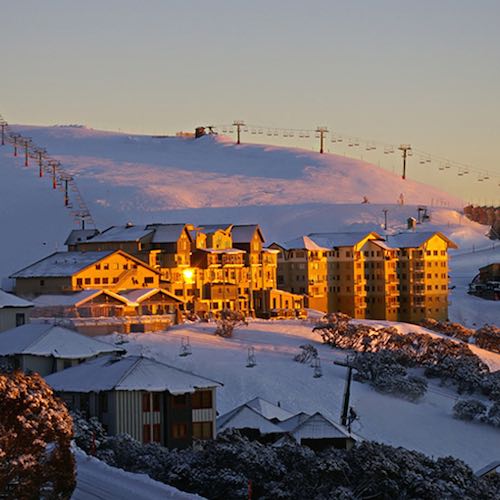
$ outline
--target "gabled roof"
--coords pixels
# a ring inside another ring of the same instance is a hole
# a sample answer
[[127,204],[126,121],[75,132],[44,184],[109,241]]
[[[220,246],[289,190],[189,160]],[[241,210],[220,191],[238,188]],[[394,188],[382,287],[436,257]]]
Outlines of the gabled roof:
[[135,305],[132,300],[132,303],[120,294],[118,294],[109,290],[101,289],[88,289],[77,292],[62,294],[49,294],[41,295],[32,300],[36,307],[65,306],[71,306],[78,307],[100,295],[107,295],[121,302],[125,305]]
[[36,323],[30,323],[19,327],[0,333],[0,355],[16,355],[25,354],[37,356],[71,359],[76,359],[92,357],[99,354],[120,352],[124,352],[122,348],[82,335],[75,331],[52,324]]
[[143,225],[137,226],[128,224],[121,226],[112,226],[94,237],[89,241],[93,243],[98,242],[102,243],[113,242],[138,242],[153,232],[153,229]]
[[231,231],[233,242],[238,244],[249,243],[251,242],[256,231],[257,231],[262,242],[264,242],[264,238],[261,230],[258,224],[249,224],[247,225],[234,225]]
[[273,423],[258,412],[246,404],[244,404],[236,408],[217,419],[217,428],[219,432],[225,429],[231,428],[238,429],[257,429],[261,434],[276,433],[282,433],[283,431],[279,426]]
[[393,235],[387,236],[388,243],[392,246],[400,248],[417,248],[425,244],[430,239],[435,236],[438,236],[446,242],[450,248],[458,248],[458,246],[441,232],[406,232]]
[[150,298],[159,293],[168,297],[172,299],[176,302],[183,303],[184,301],[180,298],[171,293],[164,289],[158,288],[149,288],[147,289],[138,289],[124,290],[119,292],[118,295],[131,302],[140,304],[142,302]]
[[96,229],[76,229],[71,231],[64,244],[67,246],[70,245],[74,245],[78,243],[87,241],[98,234],[100,232]]
[[[182,234],[186,227],[186,224],[181,223],[171,224],[166,224],[157,223],[153,224],[146,225],[146,229],[154,229],[154,234],[152,239],[152,243],[173,243],[177,242]],[[190,239],[192,239],[189,231],[186,231]]]
[[295,249],[299,250],[299,249],[316,251],[317,250],[329,250],[329,248],[325,246],[320,246],[308,236],[303,236],[287,241],[281,245],[283,249],[290,250]]
[[204,224],[196,226],[199,231],[200,230],[205,233],[212,233],[220,230],[226,232],[230,230],[233,226],[232,224]]
[[56,252],[14,273],[10,278],[52,277],[64,277],[71,276],[76,273],[112,254],[114,251],[93,251],[89,252]]
[[153,268],[143,261],[129,254],[122,250],[111,250],[109,251],[62,252],[56,252],[13,274],[11,278],[53,277],[69,277],[79,272],[113,254],[119,254],[127,258],[159,275],[159,271]]
[[303,439],[322,439],[343,438],[352,437],[350,433],[344,428],[338,424],[329,420],[317,411],[316,413],[304,420],[296,427],[288,432],[299,442]]
[[79,365],[47,376],[46,381],[55,391],[76,392],[96,392],[114,390],[134,391],[141,390],[153,392],[159,392],[168,391],[172,394],[192,393],[197,389],[220,387],[221,383],[163,363],[150,358],[139,356],[118,357],[108,356],[102,356]]
[[1,289],[0,290],[0,309],[7,308],[22,308],[33,307],[33,303],[20,298],[15,295],[8,293]]
[[291,431],[297,427],[310,417],[310,415],[304,412],[300,412],[286,420],[283,421],[278,424],[280,428],[287,432]]
[[285,420],[293,416],[293,414],[274,404],[260,397],[256,397],[245,404],[253,409],[266,418],[270,420],[273,419],[277,419],[281,421]]
[[475,475],[479,477],[483,477],[483,476],[496,470],[500,468],[500,460],[496,460],[484,466],[475,472]]
[[372,236],[377,239],[383,239],[380,235],[375,232],[327,232],[323,233],[311,233],[307,235],[317,244],[326,248],[345,247],[351,247],[357,245],[366,238]]

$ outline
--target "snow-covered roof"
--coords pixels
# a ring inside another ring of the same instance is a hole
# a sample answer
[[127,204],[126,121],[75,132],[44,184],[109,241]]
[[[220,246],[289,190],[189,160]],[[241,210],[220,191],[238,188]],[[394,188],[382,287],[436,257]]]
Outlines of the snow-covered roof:
[[500,469],[500,460],[496,460],[492,462],[477,470],[475,473],[476,476],[481,477],[494,471],[498,469]]
[[377,237],[377,239],[382,239],[377,233],[373,232],[327,232],[325,233],[311,233],[307,235],[317,244],[326,248],[343,247],[350,247],[359,243],[369,235],[373,235]]
[[430,232],[426,231],[424,232],[406,232],[388,236],[387,239],[388,243],[392,246],[400,248],[417,248],[421,246],[425,243],[431,238],[436,235],[438,236],[448,243],[449,248],[458,248],[457,245],[443,234],[439,232]]
[[297,427],[310,417],[310,415],[304,412],[300,412],[286,420],[279,423],[279,427],[285,431],[291,431]]
[[203,224],[198,226],[198,230],[199,229],[203,231],[201,232],[210,233],[220,230],[224,231],[228,231],[232,226],[232,224]]
[[67,245],[73,245],[77,243],[84,242],[99,234],[99,231],[96,229],[76,229],[71,231],[64,244]]
[[33,307],[33,303],[20,298],[15,295],[8,293],[1,289],[0,290],[0,309],[5,308],[18,308]]
[[182,299],[169,292],[164,289],[158,288],[148,288],[144,289],[138,289],[124,290],[119,292],[118,295],[124,298],[128,301],[135,303],[140,303],[149,298],[159,293],[167,296],[177,302],[183,302]]
[[221,383],[160,362],[153,359],[140,356],[117,357],[111,356],[103,356],[46,377],[46,381],[55,391],[78,392],[95,392],[113,390],[119,390],[130,391],[141,390],[153,392],[159,392],[168,391],[172,394],[178,394],[191,393],[198,389],[218,387]]
[[319,245],[308,236],[303,236],[290,240],[280,245],[287,250],[297,249],[314,250],[312,251],[321,250],[329,250],[329,247]]
[[178,241],[186,225],[181,223],[177,224],[149,224],[145,229],[154,229],[154,234],[152,239],[152,243],[172,243]]
[[96,289],[88,289],[77,292],[62,294],[49,294],[41,295],[32,300],[36,307],[67,306],[77,306],[102,294],[110,296],[122,302],[126,305],[135,305],[133,300],[131,301],[127,300],[127,298],[108,290]]
[[342,438],[351,437],[348,431],[338,424],[329,420],[318,412],[306,419],[296,427],[289,432],[299,443],[301,439],[323,439]]
[[338,424],[329,420],[320,413],[318,412],[304,420],[296,427],[288,432],[299,442],[303,439],[326,439],[351,437],[351,435],[348,431]]
[[124,350],[113,345],[82,335],[75,331],[52,324],[31,323],[0,333],[0,355],[13,355],[26,354],[45,357],[52,356],[56,358],[75,359],[86,358],[105,353],[124,352]]
[[[240,243],[238,244],[246,243],[251,243],[256,230],[260,232],[260,227],[256,224],[249,224],[247,225],[234,225],[231,231],[233,243]],[[260,233],[262,240],[264,240],[262,234]]]
[[382,240],[377,240],[373,239],[375,240],[370,240],[370,242],[376,245],[385,250],[397,250],[397,247],[391,246],[386,242]]
[[112,254],[115,251],[92,251],[90,252],[56,252],[13,274],[11,278],[51,277],[64,277],[71,276],[76,273],[95,263]]
[[247,252],[245,251],[240,249],[232,248],[219,249],[211,248],[200,248],[196,250],[199,250],[207,253],[218,254],[243,254]]
[[236,408],[217,419],[217,426],[218,432],[228,428],[241,429],[257,429],[261,434],[276,433],[282,433],[283,431],[280,427],[269,420],[257,411],[246,404],[245,404]]
[[273,419],[277,419],[281,421],[285,420],[293,416],[293,414],[274,404],[260,397],[256,397],[245,404],[253,409],[266,418],[270,420]]
[[153,230],[152,228],[148,228],[142,225],[138,226],[132,225],[125,225],[123,226],[112,226],[101,233],[92,238],[90,242],[136,242],[151,234]]

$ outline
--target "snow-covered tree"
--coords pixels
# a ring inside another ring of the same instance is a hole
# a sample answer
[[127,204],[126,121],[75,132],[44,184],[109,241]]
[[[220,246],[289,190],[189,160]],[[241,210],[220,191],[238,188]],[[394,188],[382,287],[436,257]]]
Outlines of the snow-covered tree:
[[234,311],[227,309],[221,311],[220,317],[217,321],[215,333],[217,335],[228,338],[233,336],[234,329],[238,326],[243,325],[247,325],[246,319],[242,313],[238,311]]
[[38,374],[27,374],[17,371],[10,373],[0,373],[0,497],[24,499],[41,498],[69,498],[75,486],[75,471],[74,460],[70,447],[72,435],[72,420],[64,404],[53,396],[53,392]]
[[473,399],[467,400],[461,400],[456,403],[453,408],[454,416],[459,419],[469,421],[477,419],[478,421],[486,412],[487,408],[485,404],[480,401]]

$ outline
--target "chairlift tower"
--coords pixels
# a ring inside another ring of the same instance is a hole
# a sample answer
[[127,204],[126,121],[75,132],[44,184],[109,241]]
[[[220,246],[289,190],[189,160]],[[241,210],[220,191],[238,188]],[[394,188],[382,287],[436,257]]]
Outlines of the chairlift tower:
[[235,120],[232,125],[236,127],[237,135],[237,140],[236,144],[240,145],[240,141],[241,127],[242,127],[246,126],[243,120]]
[[316,129],[316,133],[319,134],[320,142],[320,154],[323,154],[324,152],[324,138],[326,133],[328,133],[328,128],[325,126],[318,126]]
[[406,160],[408,155],[411,151],[411,149],[412,149],[410,144],[401,144],[398,149],[402,151],[403,164],[403,168],[402,179],[405,180],[406,178]]

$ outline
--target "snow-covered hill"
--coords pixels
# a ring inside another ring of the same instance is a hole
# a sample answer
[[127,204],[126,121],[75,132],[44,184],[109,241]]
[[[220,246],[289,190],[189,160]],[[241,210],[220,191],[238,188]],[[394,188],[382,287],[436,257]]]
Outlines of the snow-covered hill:
[[[333,364],[333,360],[345,360],[345,353],[322,344],[319,334],[312,332],[312,325],[301,321],[272,321],[254,320],[248,326],[237,329],[233,339],[224,339],[213,335],[215,324],[199,323],[176,326],[166,333],[146,334],[132,334],[126,338],[131,341],[123,346],[132,353],[140,353],[223,382],[217,399],[218,411],[222,414],[255,397],[260,396],[293,412],[305,411],[310,413],[319,411],[338,422],[340,416],[345,379],[345,368]],[[417,404],[376,392],[366,384],[353,382],[351,403],[360,416],[360,421],[355,423],[354,431],[365,438],[421,451],[434,457],[451,455],[462,459],[475,469],[496,459],[500,445],[500,432],[494,427],[453,419],[452,409],[459,396],[453,389],[439,386],[437,381],[429,380],[429,389],[421,402]],[[318,350],[323,371],[323,378],[313,378],[313,368],[293,361],[293,356],[300,352],[299,345],[311,342]],[[476,353],[494,370],[500,369],[500,355],[477,349]],[[403,332],[413,331],[437,335],[423,328],[413,325],[384,322],[369,322],[373,324],[391,324]],[[187,357],[179,357],[181,342],[184,337],[189,337],[193,354]],[[255,347],[257,366],[246,368],[248,346]]]
[[[257,145],[234,145],[228,138],[211,136],[198,139],[174,137],[157,138],[91,130],[84,127],[53,127],[13,126],[14,130],[32,138],[35,144],[46,148],[50,155],[57,157],[68,171],[73,174],[99,228],[127,222],[258,223],[262,226],[267,242],[286,240],[308,232],[372,230],[382,232],[383,210],[387,208],[389,231],[405,229],[407,217],[417,216],[417,204],[427,204],[432,220],[418,229],[442,231],[461,246],[461,251],[489,246],[491,242],[485,238],[486,227],[469,221],[452,207],[462,207],[462,201],[431,186],[407,180],[368,163],[331,154],[320,154],[298,149]],[[63,205],[62,193],[51,189],[49,176],[39,179],[35,162],[28,168],[23,167],[22,150],[18,158],[12,157],[12,145],[0,147],[0,228],[3,242],[0,263],[1,278],[63,246],[64,240],[75,223]],[[477,271],[472,262],[466,274],[472,278]],[[402,193],[405,205],[396,203]],[[370,203],[362,204],[365,195]]]

